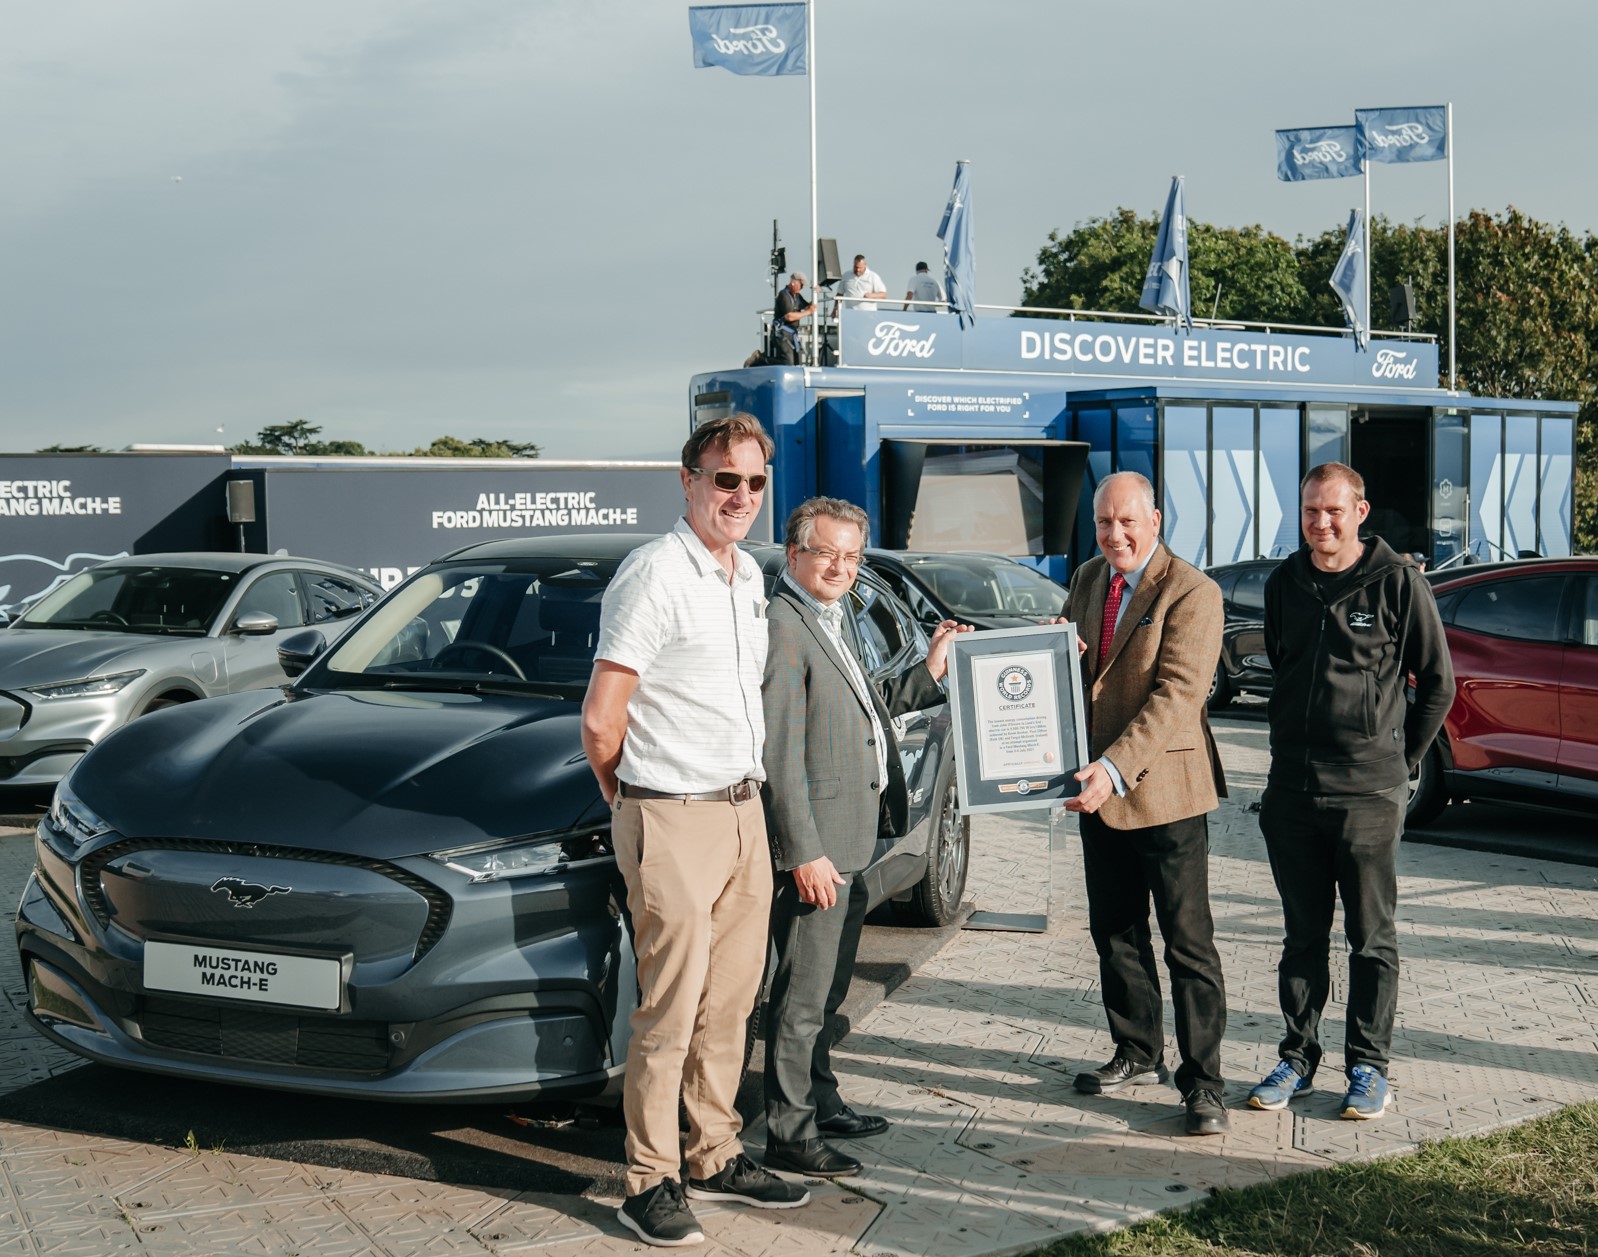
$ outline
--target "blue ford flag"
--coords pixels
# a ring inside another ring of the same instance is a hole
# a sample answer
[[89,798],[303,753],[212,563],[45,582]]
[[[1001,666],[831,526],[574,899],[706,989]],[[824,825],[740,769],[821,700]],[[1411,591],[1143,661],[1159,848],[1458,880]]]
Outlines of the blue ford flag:
[[689,12],[695,68],[719,66],[739,75],[806,75],[806,3],[781,3],[762,5],[691,6]]
[[1356,110],[1356,121],[1361,149],[1360,155],[1371,161],[1390,163],[1444,160],[1447,155],[1446,106]]
[[1187,226],[1183,204],[1183,177],[1175,176],[1173,181],[1139,303],[1141,308],[1171,317],[1191,329]]
[[1364,214],[1356,208],[1351,212],[1344,249],[1331,275],[1330,285],[1340,298],[1347,323],[1353,332],[1357,346],[1361,351],[1369,345],[1369,324],[1367,270],[1368,262],[1364,239]]
[[1298,181],[1355,176],[1362,173],[1358,152],[1357,128],[1352,125],[1326,128],[1310,128],[1276,131],[1278,178],[1284,181]]
[[937,232],[945,247],[946,284],[950,308],[959,316],[962,328],[970,327],[974,322],[974,243],[968,161],[958,161],[949,201]]

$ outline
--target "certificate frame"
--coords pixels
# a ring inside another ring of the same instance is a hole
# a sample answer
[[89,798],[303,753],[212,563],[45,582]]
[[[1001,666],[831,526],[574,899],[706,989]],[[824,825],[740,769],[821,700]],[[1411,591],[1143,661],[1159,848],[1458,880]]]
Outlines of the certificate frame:
[[967,814],[1053,807],[1081,791],[1073,775],[1089,761],[1076,625],[1068,623],[958,634],[950,641],[948,690],[952,712],[959,805]]

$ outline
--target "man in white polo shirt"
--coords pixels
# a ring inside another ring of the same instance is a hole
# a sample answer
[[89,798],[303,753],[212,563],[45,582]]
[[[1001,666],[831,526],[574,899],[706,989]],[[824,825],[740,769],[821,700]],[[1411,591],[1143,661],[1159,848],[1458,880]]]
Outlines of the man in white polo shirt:
[[[640,989],[624,1079],[628,1195],[617,1217],[647,1243],[669,1247],[703,1242],[704,1236],[684,1198],[739,1202],[761,1208],[793,1208],[807,1203],[810,1193],[755,1164],[744,1154],[734,1101],[742,1069],[746,1023],[764,973],[773,872],[760,796],[764,726],[761,686],[767,651],[764,583],[757,563],[737,547],[758,515],[774,445],[755,417],[737,414],[698,426],[683,448],[681,475],[688,509],[673,531],[629,554],[604,595],[595,667],[583,711],[583,741],[588,760],[613,811],[612,838],[627,891]],[[690,1123],[686,1150],[679,1149],[678,1094]],[[677,1178],[684,1158],[689,1169],[685,1190]]]

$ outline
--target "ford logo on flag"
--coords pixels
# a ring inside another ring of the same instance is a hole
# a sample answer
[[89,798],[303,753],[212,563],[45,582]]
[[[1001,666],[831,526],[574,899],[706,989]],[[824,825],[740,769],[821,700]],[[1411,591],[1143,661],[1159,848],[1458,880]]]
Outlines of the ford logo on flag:
[[933,355],[937,332],[931,332],[921,339],[908,334],[919,332],[921,325],[885,320],[876,324],[873,337],[868,343],[868,352],[873,356],[929,358]]
[[716,50],[724,54],[749,55],[779,54],[787,51],[787,44],[779,35],[775,26],[767,24],[743,27],[729,27],[729,34],[736,36],[748,36],[748,38],[726,39],[712,33],[711,39]]
[[1339,165],[1347,160],[1347,155],[1342,145],[1335,140],[1328,139],[1309,145],[1293,148],[1293,161],[1298,165],[1316,164]]

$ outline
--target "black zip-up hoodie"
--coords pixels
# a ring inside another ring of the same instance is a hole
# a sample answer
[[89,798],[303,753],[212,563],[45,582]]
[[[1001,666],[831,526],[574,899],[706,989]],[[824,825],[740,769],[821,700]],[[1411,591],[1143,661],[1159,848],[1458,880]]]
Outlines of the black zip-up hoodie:
[[[1313,794],[1368,794],[1389,791],[1402,784],[1436,737],[1454,697],[1454,679],[1445,636],[1433,596],[1418,567],[1378,538],[1370,538],[1359,561],[1349,570],[1331,577],[1314,569],[1308,547],[1301,547],[1272,573],[1265,586],[1264,631],[1266,650],[1275,674],[1269,708],[1271,755],[1268,784]],[[1414,702],[1408,701],[1405,688],[1411,674],[1415,682]]]

